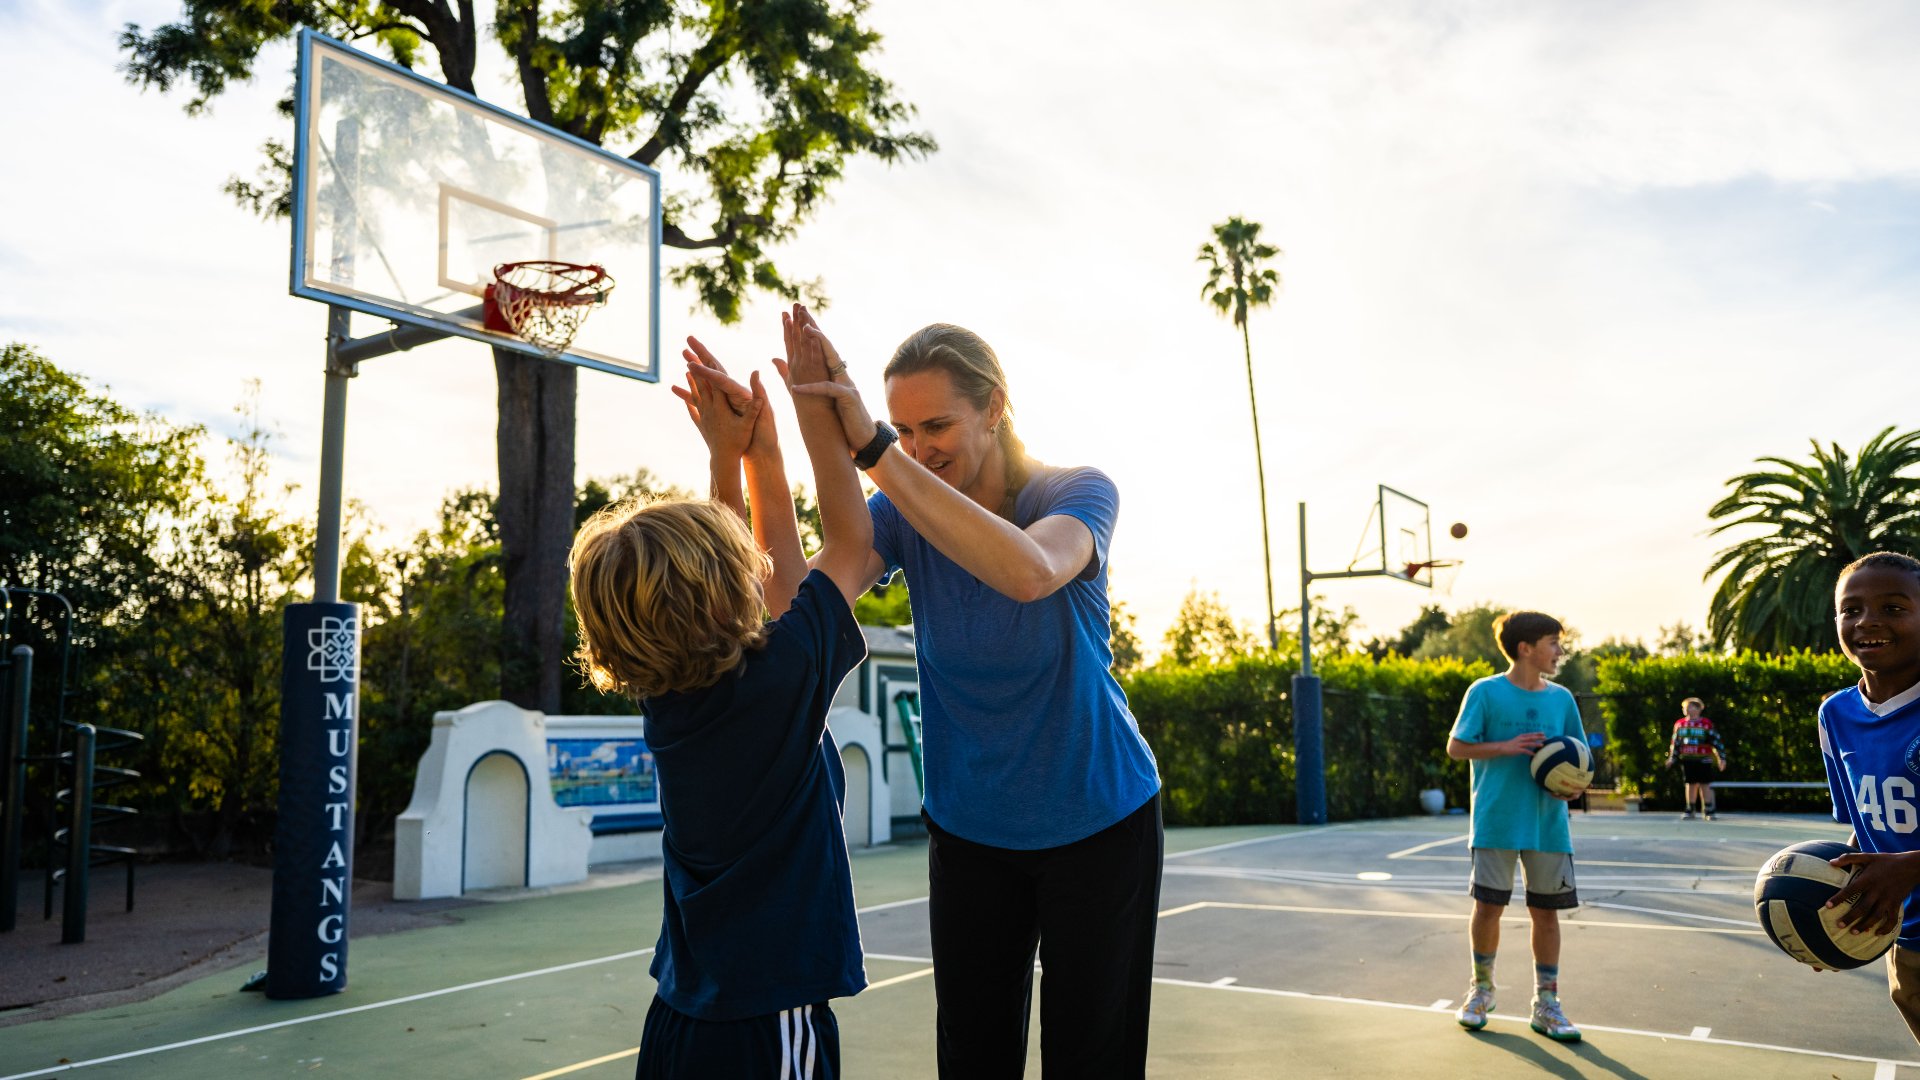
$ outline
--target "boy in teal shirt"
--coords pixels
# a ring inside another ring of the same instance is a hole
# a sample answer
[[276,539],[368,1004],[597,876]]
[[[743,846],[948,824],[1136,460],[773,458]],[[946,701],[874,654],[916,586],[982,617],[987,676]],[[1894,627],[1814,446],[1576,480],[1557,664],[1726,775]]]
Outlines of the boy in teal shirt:
[[1494,1005],[1493,965],[1499,942],[1501,916],[1512,897],[1516,861],[1525,866],[1526,904],[1532,923],[1530,939],[1536,975],[1531,1028],[1558,1041],[1579,1041],[1581,1031],[1565,1017],[1556,993],[1561,937],[1558,911],[1577,906],[1567,802],[1578,796],[1554,796],[1532,780],[1531,755],[1551,736],[1566,735],[1586,741],[1574,697],[1568,690],[1546,680],[1557,671],[1563,655],[1560,622],[1540,612],[1516,612],[1501,617],[1493,626],[1502,651],[1512,664],[1506,673],[1481,679],[1470,685],[1446,748],[1450,758],[1471,761],[1472,791],[1470,892],[1475,902],[1470,924],[1473,982],[1456,1020],[1471,1031],[1483,1028]]

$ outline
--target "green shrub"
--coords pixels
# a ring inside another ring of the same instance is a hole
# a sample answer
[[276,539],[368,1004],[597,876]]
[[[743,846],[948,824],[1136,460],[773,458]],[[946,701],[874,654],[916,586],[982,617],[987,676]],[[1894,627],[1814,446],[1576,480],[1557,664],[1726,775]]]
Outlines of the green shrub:
[[[1681,700],[1699,696],[1726,744],[1729,768],[1718,776],[1729,781],[1821,781],[1825,775],[1819,752],[1816,724],[1818,706],[1826,694],[1855,683],[1859,671],[1840,654],[1803,651],[1777,655],[1751,653],[1605,660],[1600,664],[1596,698],[1606,723],[1608,750],[1623,790],[1640,794],[1648,807],[1680,808],[1685,795],[1679,771],[1664,766],[1673,723],[1681,714]],[[1824,791],[1772,789],[1734,795],[1735,801],[1784,809],[1821,810],[1829,805]]]
[[[1262,652],[1219,666],[1151,668],[1135,673],[1123,682],[1134,714],[1159,763],[1164,787],[1163,809],[1169,824],[1208,825],[1294,821],[1295,801],[1291,682],[1298,660]],[[1323,734],[1329,813],[1336,820],[1417,813],[1419,790],[1437,786],[1446,790],[1451,805],[1465,805],[1468,792],[1467,767],[1444,757],[1445,742],[1467,685],[1492,671],[1485,663],[1445,658],[1416,661],[1391,655],[1377,662],[1364,655],[1334,655],[1321,661],[1317,670],[1323,681]]]

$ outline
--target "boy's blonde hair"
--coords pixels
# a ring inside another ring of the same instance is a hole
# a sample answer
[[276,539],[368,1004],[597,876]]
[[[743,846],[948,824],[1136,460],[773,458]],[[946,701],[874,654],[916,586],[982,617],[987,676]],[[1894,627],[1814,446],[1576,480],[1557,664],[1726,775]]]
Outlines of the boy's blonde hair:
[[594,688],[638,699],[708,687],[738,665],[745,651],[763,644],[766,632],[762,586],[772,562],[756,545],[744,523],[729,508],[709,500],[628,500],[597,512],[578,532],[570,556],[571,587],[582,635],[574,660]]
[[1697,697],[1689,697],[1684,699],[1681,703],[1683,711],[1690,705],[1699,705],[1704,713],[1704,701]]

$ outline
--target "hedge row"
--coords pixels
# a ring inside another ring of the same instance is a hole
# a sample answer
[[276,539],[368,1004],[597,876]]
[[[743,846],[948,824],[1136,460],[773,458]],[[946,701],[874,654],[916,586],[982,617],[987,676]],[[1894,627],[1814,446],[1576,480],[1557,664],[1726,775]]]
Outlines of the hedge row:
[[[1595,693],[1579,695],[1588,732],[1606,731],[1599,779],[1641,797],[1648,808],[1678,809],[1685,794],[1679,772],[1664,765],[1673,723],[1686,697],[1701,697],[1725,739],[1730,758],[1724,780],[1817,781],[1824,779],[1814,722],[1823,696],[1853,683],[1859,673],[1842,655],[1804,652],[1784,655],[1741,654],[1604,660]],[[1123,681],[1134,712],[1160,764],[1168,823],[1190,825],[1289,822],[1295,820],[1291,682],[1298,660],[1259,654],[1217,667],[1145,669]],[[1450,806],[1468,805],[1468,767],[1445,757],[1444,746],[1467,685],[1493,670],[1482,661],[1331,656],[1316,668],[1323,680],[1325,763],[1330,817],[1340,820],[1418,813],[1418,791],[1440,786]],[[1824,790],[1775,789],[1723,794],[1723,803],[1787,810],[1826,810]]]
[[[1825,776],[1818,747],[1816,720],[1819,704],[1827,694],[1855,683],[1859,670],[1840,654],[1800,652],[1778,655],[1744,654],[1606,660],[1600,666],[1595,698],[1606,725],[1609,753],[1622,790],[1640,794],[1649,807],[1679,808],[1685,796],[1680,774],[1664,765],[1673,723],[1681,714],[1681,700],[1699,696],[1725,742],[1729,766],[1718,778],[1731,781],[1823,781]],[[1776,809],[1826,810],[1827,794],[1815,790],[1774,789],[1727,797],[1743,805],[1763,804]]]
[[[1295,821],[1291,683],[1298,661],[1259,653],[1219,667],[1143,670],[1124,682],[1132,708],[1160,765],[1165,795],[1163,806],[1169,824],[1204,825]],[[1492,671],[1483,663],[1444,659],[1417,661],[1391,656],[1378,662],[1362,655],[1329,657],[1316,667],[1323,681],[1326,778],[1330,816],[1338,820],[1417,813],[1420,789],[1443,787],[1452,806],[1467,804],[1467,768],[1444,757],[1444,745],[1467,685]]]

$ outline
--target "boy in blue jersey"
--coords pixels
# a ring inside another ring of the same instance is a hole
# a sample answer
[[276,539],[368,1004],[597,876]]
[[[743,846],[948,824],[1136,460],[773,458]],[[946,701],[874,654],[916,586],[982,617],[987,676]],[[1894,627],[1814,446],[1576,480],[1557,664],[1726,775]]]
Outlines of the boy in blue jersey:
[[[627,503],[600,512],[581,529],[572,551],[572,587],[583,636],[578,660],[595,686],[639,700],[660,783],[665,897],[663,923],[651,971],[658,984],[642,1035],[636,1077],[741,1080],[840,1077],[838,1032],[827,1000],[857,994],[866,984],[842,820],[845,776],[825,719],[835,690],[866,653],[853,613],[871,546],[871,521],[831,403],[802,398],[795,405],[815,475],[823,541],[810,572],[800,542],[767,398],[755,374],[750,395],[732,398],[706,373],[723,370],[698,342],[689,338],[689,386],[675,388],[710,449],[715,499]],[[829,378],[820,346],[793,335],[793,319],[786,317],[792,380]],[[749,535],[740,477],[743,461],[754,513]]]
[[1536,972],[1531,1028],[1558,1041],[1579,1041],[1582,1033],[1566,1017],[1556,994],[1561,942],[1559,911],[1577,906],[1567,802],[1579,796],[1555,796],[1532,780],[1530,758],[1549,736],[1567,735],[1586,741],[1575,700],[1569,691],[1546,680],[1557,671],[1564,652],[1559,621],[1539,612],[1516,612],[1501,617],[1493,626],[1501,649],[1512,664],[1506,673],[1477,680],[1468,690],[1446,748],[1450,758],[1471,761],[1472,791],[1470,892],[1475,902],[1470,924],[1473,982],[1455,1018],[1470,1031],[1483,1028],[1494,1005],[1493,968],[1499,942],[1501,917],[1512,896],[1516,861],[1525,867],[1526,905],[1532,921],[1530,944]]
[[1904,919],[1898,941],[1888,958],[1889,994],[1916,1038],[1920,1040],[1920,906],[1912,902],[1920,883],[1920,659],[1920,560],[1894,552],[1875,552],[1844,569],[1836,585],[1836,625],[1842,651],[1862,669],[1858,684],[1830,696],[1819,708],[1819,737],[1836,820],[1853,827],[1853,844],[1862,850],[1832,861],[1834,866],[1859,866],[1853,881],[1827,905],[1853,905],[1837,922],[1854,932],[1891,930]]

